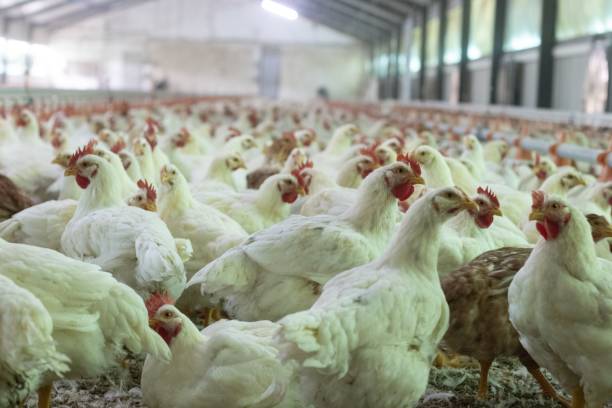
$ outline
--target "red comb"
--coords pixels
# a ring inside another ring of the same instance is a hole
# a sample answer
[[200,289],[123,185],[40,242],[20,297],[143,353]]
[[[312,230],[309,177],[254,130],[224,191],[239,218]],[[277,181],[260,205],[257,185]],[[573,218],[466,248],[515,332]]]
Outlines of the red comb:
[[409,156],[402,153],[400,153],[397,157],[397,161],[400,161],[405,163],[409,165],[414,173],[417,175],[421,175],[421,169],[420,164]]
[[149,318],[153,318],[156,313],[158,309],[167,304],[174,304],[174,301],[165,293],[153,293],[145,303],[148,313]]
[[226,142],[233,138],[241,135],[241,131],[236,128],[232,127],[229,127],[228,130],[229,134],[226,136],[225,140]]
[[284,138],[288,138],[292,141],[294,142],[296,141],[296,137],[295,136],[294,131],[285,131],[287,132],[283,132],[282,137]]
[[531,196],[532,194],[532,208],[537,209],[541,209],[543,206],[545,199],[545,194],[543,191],[539,190],[534,190],[536,191],[532,191]]
[[121,151],[126,147],[126,144],[124,140],[123,139],[119,139],[111,148],[111,151],[116,154],[117,154]]
[[303,176],[302,175],[302,171],[307,168],[311,168],[314,166],[313,165],[312,161],[308,161],[304,163],[303,163],[291,172],[291,173],[296,179],[299,185],[303,187],[306,194],[310,193],[309,192],[308,186],[305,181]]
[[359,153],[366,156],[371,157],[375,164],[381,164],[379,159],[377,155],[376,154],[376,150],[379,145],[380,144],[376,142],[374,143],[368,147],[367,147],[360,149]]
[[81,148],[78,148],[74,154],[71,157],[69,161],[69,167],[75,166],[78,160],[83,157],[87,155],[95,153],[94,152],[94,146],[96,145],[97,141],[92,139],[91,141],[87,143],[88,144]]
[[477,189],[477,193],[480,194],[486,195],[494,204],[499,209],[500,205],[500,204],[497,197],[490,188],[487,187],[483,189],[482,187],[478,187]]
[[141,189],[146,189],[147,193],[147,199],[150,201],[155,201],[157,197],[156,191],[152,184],[149,184],[147,180],[143,179],[141,179],[137,181],[137,186]]
[[149,144],[152,150],[157,146],[157,136],[156,134],[159,127],[159,123],[155,120],[151,118],[146,118],[146,128],[144,133],[144,137]]

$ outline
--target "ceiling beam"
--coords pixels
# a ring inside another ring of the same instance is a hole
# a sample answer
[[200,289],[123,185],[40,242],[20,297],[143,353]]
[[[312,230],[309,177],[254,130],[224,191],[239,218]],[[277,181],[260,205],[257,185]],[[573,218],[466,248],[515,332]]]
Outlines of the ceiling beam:
[[307,13],[315,20],[325,18],[328,20],[331,19],[338,22],[342,25],[356,32],[362,31],[371,41],[376,41],[384,37],[388,36],[391,32],[364,23],[354,18],[335,12],[332,10],[325,10],[320,7],[316,7],[310,0],[284,0],[283,3],[295,9],[305,15]]
[[4,7],[0,7],[0,15],[5,14],[13,10],[17,9],[30,3],[32,3],[38,0],[21,0],[23,1],[18,1],[14,3]]
[[408,16],[414,12],[414,6],[412,6],[408,3],[404,1],[400,0],[371,0],[371,4],[372,3],[380,7],[381,6],[388,10],[387,7],[392,9],[403,14],[404,16]]
[[57,10],[70,5],[77,4],[77,0],[64,0],[57,3],[52,4],[48,6],[32,12],[30,13],[25,13],[18,15],[12,16],[7,17],[12,20],[28,19],[50,12]]
[[362,31],[356,30],[350,26],[336,20],[330,19],[329,17],[322,15],[318,15],[312,14],[306,10],[298,10],[299,13],[304,17],[314,22],[325,26],[331,29],[352,37],[369,44],[373,43],[373,39],[366,33]]
[[387,21],[394,24],[399,25],[404,22],[405,18],[399,15],[380,8],[370,3],[367,3],[361,0],[335,0],[337,1],[354,7],[369,14],[374,15]]
[[40,23],[34,23],[35,27],[44,28],[54,31],[80,22],[89,18],[102,14],[117,10],[129,8],[153,0],[111,0],[111,1],[81,10],[62,15]]
[[336,2],[331,2],[327,0],[309,0],[314,3],[317,3],[317,7],[332,9],[344,15],[350,19],[357,19],[362,21],[367,24],[374,26],[385,31],[389,31],[389,23],[388,21],[377,18],[362,11],[356,10],[343,4]]

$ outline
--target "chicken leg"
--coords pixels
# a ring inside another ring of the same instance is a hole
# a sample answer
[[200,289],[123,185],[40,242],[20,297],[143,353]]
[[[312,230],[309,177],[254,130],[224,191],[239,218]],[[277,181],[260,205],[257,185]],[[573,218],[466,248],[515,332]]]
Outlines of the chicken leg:
[[478,396],[479,399],[483,400],[487,398],[488,390],[488,376],[490,368],[492,364],[492,361],[480,361],[480,376]]
[[42,387],[38,389],[38,408],[50,408],[51,406],[51,400],[52,384],[50,384]]
[[204,328],[215,322],[224,319],[228,318],[227,314],[220,308],[216,307],[206,307],[202,312],[202,317]]
[[544,376],[540,370],[538,365],[526,352],[518,357],[523,364],[539,385],[544,395],[552,399],[556,400],[564,406],[570,408],[571,406],[570,402],[557,393],[550,383]]
[[587,405],[585,405],[585,400],[584,393],[582,387],[579,385],[574,388],[574,389],[572,393],[572,399],[571,408],[583,408]]

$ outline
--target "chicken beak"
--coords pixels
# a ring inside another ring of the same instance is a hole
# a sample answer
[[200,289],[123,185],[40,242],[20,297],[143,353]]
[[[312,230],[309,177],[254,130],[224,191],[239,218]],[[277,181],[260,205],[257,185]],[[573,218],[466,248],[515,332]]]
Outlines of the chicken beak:
[[307,194],[306,190],[302,185],[298,185],[296,189],[296,192],[299,194],[297,195],[303,196]]
[[577,186],[578,185],[586,186],[587,184],[585,180],[583,179],[585,178],[579,177],[577,182]]
[[160,179],[161,183],[166,183],[170,180],[170,176],[168,172],[167,172],[165,168],[161,170]]
[[151,212],[157,212],[156,202],[148,202],[144,204],[144,209]]
[[78,172],[78,170],[76,166],[71,166],[67,168],[66,168],[64,172],[64,176],[76,176]]
[[533,209],[529,215],[529,220],[532,221],[543,221],[544,219],[544,215],[545,215],[543,211],[539,209]]
[[242,169],[247,169],[246,165],[243,161],[241,162],[236,166],[235,170]]
[[493,207],[492,214],[495,216],[501,216],[499,217],[503,216],[502,212],[500,208],[495,207],[494,209]]
[[479,208],[477,204],[475,202],[468,198],[466,198],[462,203],[462,207],[466,210],[470,212],[477,212]]
[[418,184],[423,185],[425,185],[425,181],[422,176],[418,175],[413,175],[409,178],[409,182],[414,185]]
[[62,165],[61,164],[61,160],[59,156],[53,159],[51,163],[54,164]]
[[157,328],[159,324],[159,322],[158,320],[154,318],[150,318],[149,321],[149,327],[151,327],[153,329]]

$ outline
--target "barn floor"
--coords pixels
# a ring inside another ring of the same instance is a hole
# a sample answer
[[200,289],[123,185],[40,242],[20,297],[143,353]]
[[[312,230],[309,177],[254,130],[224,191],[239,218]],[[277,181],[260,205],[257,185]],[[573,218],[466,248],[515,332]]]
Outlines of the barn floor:
[[[495,363],[491,370],[489,387],[491,399],[487,401],[479,401],[476,397],[479,376],[477,368],[457,369],[432,369],[429,388],[418,408],[437,408],[456,407],[460,408],[509,407],[546,408],[560,407],[561,405],[543,398],[536,383],[522,366],[514,360],[506,360]],[[141,361],[130,361],[128,369],[118,371],[102,379],[85,381],[62,381],[55,384],[53,408],[121,408],[144,407],[139,384]],[[29,408],[35,408],[37,399],[34,395],[25,405]]]

